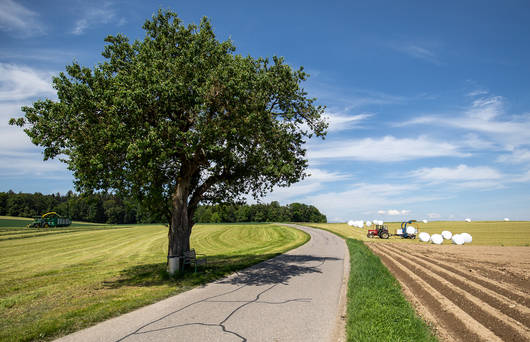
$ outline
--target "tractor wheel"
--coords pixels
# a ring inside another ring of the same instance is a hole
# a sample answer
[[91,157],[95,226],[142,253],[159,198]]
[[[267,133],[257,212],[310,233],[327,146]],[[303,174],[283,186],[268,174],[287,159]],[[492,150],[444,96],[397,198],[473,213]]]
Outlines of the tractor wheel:
[[383,239],[388,239],[389,237],[389,233],[387,232],[383,232],[380,234],[380,238]]
[[44,228],[49,228],[49,226],[46,222],[44,225]]
[[373,238],[374,236],[373,232],[369,232],[367,235],[368,238]]

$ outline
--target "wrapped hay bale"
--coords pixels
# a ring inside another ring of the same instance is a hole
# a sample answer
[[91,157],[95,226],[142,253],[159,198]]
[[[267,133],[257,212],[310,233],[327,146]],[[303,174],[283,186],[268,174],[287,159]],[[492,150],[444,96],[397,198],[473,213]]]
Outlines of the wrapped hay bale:
[[424,223],[427,224],[428,222],[429,221],[425,219],[421,221]]
[[471,221],[471,219],[470,218],[466,218],[465,221],[466,222],[470,223]]
[[464,239],[461,234],[456,234],[452,236],[452,243],[458,245],[463,245],[464,243]]
[[442,233],[441,234],[444,239],[449,240],[452,238],[452,233],[449,231],[442,231]]
[[350,220],[346,223],[350,226],[354,226],[354,221],[352,220]]
[[472,241],[472,236],[470,234],[466,233],[461,233],[463,234],[459,234],[463,237],[464,241],[464,243],[471,243]]
[[412,235],[413,235],[417,233],[417,229],[416,228],[412,226],[408,226],[407,228],[406,226],[406,230],[407,234]]
[[369,227],[373,224],[372,223],[371,221],[366,221],[366,226]]
[[443,239],[442,235],[438,234],[435,234],[431,235],[431,241],[434,245],[435,244],[439,245],[443,243]]
[[422,242],[428,242],[430,239],[430,234],[425,232],[421,232],[419,235],[419,240]]

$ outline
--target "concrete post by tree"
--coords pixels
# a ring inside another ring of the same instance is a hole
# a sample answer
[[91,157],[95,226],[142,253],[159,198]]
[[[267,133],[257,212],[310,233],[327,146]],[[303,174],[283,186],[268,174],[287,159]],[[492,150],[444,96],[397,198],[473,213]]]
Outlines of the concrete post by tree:
[[208,18],[203,18],[199,25],[184,26],[176,14],[170,11],[160,11],[142,26],[147,33],[143,40],[130,43],[128,38],[120,34],[107,37],[103,53],[105,61],[92,68],[82,66],[75,62],[52,80],[59,100],[41,100],[22,108],[25,116],[9,122],[24,128],[33,143],[44,148],[44,159],[57,158],[65,162],[74,175],[76,189],[82,192],[104,190],[119,192],[140,200],[154,212],[166,217],[169,223],[169,256],[181,256],[190,249],[189,240],[193,224],[193,215],[199,203],[212,203],[240,199],[243,194],[260,197],[276,186],[288,186],[302,179],[306,165],[304,141],[312,136],[324,137],[327,125],[322,116],[323,108],[315,105],[315,99],[309,97],[300,85],[308,76],[302,69],[294,70],[280,58],[256,58],[235,54],[235,48],[231,41],[217,41]]

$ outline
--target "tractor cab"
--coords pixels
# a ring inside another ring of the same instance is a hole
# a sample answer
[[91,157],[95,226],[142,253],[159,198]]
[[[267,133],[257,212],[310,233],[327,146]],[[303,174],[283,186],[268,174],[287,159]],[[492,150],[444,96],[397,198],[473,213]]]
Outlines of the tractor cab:
[[387,225],[375,225],[375,229],[372,229],[368,230],[367,237],[370,238],[377,236],[382,239],[388,239],[390,236]]
[[28,228],[46,228],[65,227],[71,225],[71,219],[69,218],[62,217],[55,212],[49,212],[43,215],[35,217],[33,222],[28,225]]

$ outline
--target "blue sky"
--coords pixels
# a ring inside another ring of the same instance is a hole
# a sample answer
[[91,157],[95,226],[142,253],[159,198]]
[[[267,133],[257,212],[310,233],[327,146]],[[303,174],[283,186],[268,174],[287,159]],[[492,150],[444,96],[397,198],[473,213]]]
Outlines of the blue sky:
[[316,205],[332,221],[367,219],[401,220],[407,218],[438,220],[471,218],[475,220],[530,220],[530,3],[525,1],[408,1],[404,4],[393,1],[330,1],[311,4],[306,1],[229,2],[213,1],[38,1],[0,0],[0,191],[63,193],[72,188],[72,176],[59,161],[42,162],[41,150],[33,145],[19,128],[6,125],[9,118],[21,115],[20,107],[40,98],[55,98],[50,79],[74,60],[90,67],[101,61],[105,35],[122,33],[133,39],[143,39],[142,23],[160,8],[173,9],[187,23],[198,22],[203,15],[210,18],[219,39],[231,38],[241,54],[256,56],[283,56],[292,67],[304,66],[311,76],[303,87],[324,106],[331,126],[325,141],[312,140],[307,143],[311,177],[289,188],[278,189],[263,200],[279,200],[282,204],[297,201]]

